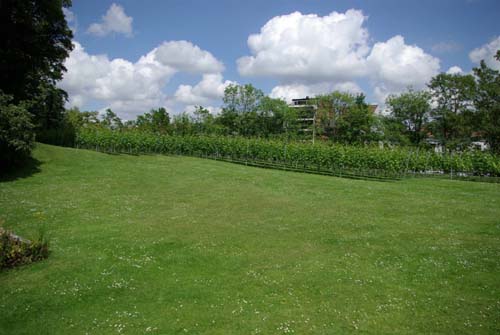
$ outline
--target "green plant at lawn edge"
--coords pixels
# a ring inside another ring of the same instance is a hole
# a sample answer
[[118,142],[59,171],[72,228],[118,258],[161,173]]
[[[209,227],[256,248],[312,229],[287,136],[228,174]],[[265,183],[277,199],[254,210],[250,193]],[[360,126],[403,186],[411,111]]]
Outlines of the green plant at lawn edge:
[[48,257],[49,253],[49,243],[43,230],[40,230],[38,237],[32,241],[26,240],[15,235],[11,232],[0,228],[0,269],[9,268],[25,264],[28,264]]

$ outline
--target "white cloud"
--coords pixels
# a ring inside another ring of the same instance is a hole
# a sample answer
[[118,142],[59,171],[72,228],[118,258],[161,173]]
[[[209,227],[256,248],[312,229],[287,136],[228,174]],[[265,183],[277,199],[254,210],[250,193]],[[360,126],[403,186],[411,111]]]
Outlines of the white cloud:
[[423,88],[430,79],[439,72],[440,66],[439,59],[425,53],[421,48],[414,46],[406,45],[403,37],[398,35],[385,42],[379,42],[374,45],[370,54],[367,59],[369,66],[372,70],[371,76],[376,81],[381,82],[389,88],[404,88],[408,86],[412,86],[417,89]]
[[440,60],[426,53],[419,46],[405,44],[404,38],[398,35],[385,42],[375,43],[370,54],[367,58],[368,65],[371,70],[370,76],[373,88],[373,95],[377,103],[383,107],[385,101],[388,95],[402,92],[409,87],[416,89],[423,89],[433,76],[438,75],[440,68]]
[[132,25],[133,17],[127,16],[122,6],[113,3],[108,10],[104,16],[102,16],[102,21],[99,23],[92,23],[89,27],[87,32],[101,37],[113,33],[123,34],[128,37],[132,37]]
[[362,92],[361,88],[357,84],[353,82],[346,82],[334,84],[327,82],[312,84],[303,84],[299,83],[279,85],[273,88],[270,94],[270,97],[275,98],[279,98],[291,103],[291,99],[297,98],[312,97],[319,94],[326,94],[333,91],[339,91],[353,93],[357,93]]
[[223,64],[214,57],[210,52],[200,49],[198,46],[194,45],[190,42],[181,40],[182,41],[173,41],[165,42],[158,47],[156,51],[156,57],[161,63],[175,68],[181,71],[196,73],[218,73],[224,70]]
[[453,66],[449,68],[446,72],[448,74],[462,74],[464,73],[462,69],[458,66]]
[[174,95],[176,101],[181,103],[195,105],[204,105],[208,103],[211,103],[223,97],[225,88],[233,82],[227,80],[223,82],[222,74],[219,73],[215,74],[204,74],[202,80],[197,84],[194,87],[190,85],[180,85]]
[[273,18],[262,27],[260,33],[248,36],[248,44],[253,56],[246,56],[237,60],[238,68],[241,75],[250,76],[272,76],[284,82],[295,81],[306,81],[319,82],[334,78],[338,81],[350,80],[354,77],[366,74],[365,57],[369,51],[368,44],[368,31],[362,26],[366,18],[360,10],[349,10],[344,13],[333,12],[323,17],[314,14],[304,15],[298,12]]
[[398,35],[384,42],[375,43],[372,48],[369,44],[369,33],[364,24],[367,18],[361,11],[352,9],[342,13],[333,12],[323,17],[314,14],[304,15],[298,12],[272,18],[261,28],[260,33],[248,36],[248,45],[252,55],[237,59],[238,70],[242,76],[260,76],[276,78],[281,83],[273,89],[270,96],[286,98],[299,97],[324,93],[333,89],[357,92],[361,91],[356,81],[362,79],[369,79],[373,88],[373,94],[379,102],[390,93],[403,91],[408,85],[418,89],[423,88],[430,79],[440,71],[440,61],[415,45],[407,45],[403,37]]
[[499,49],[500,51],[500,36],[498,36],[489,43],[484,45],[479,48],[477,48],[470,52],[469,57],[472,62],[479,64],[481,60],[484,60],[487,66],[491,68],[496,70],[500,70],[500,61],[497,61],[494,57]]
[[70,10],[66,8],[63,8],[63,13],[68,24],[68,27],[72,30],[73,34],[76,34],[77,30],[77,26],[78,26],[77,22],[77,18],[75,14]]
[[154,57],[154,50],[133,63],[123,59],[118,58],[110,60],[106,55],[89,55],[78,42],[74,42],[74,48],[65,64],[67,70],[59,86],[68,92],[70,99],[70,105],[82,106],[89,101],[101,101],[116,109],[122,117],[129,118],[133,115],[141,114],[153,107],[161,106],[164,96],[162,88],[177,70],[159,63]]
[[355,94],[358,93],[362,93],[363,91],[359,86],[359,85],[354,82],[348,81],[347,82],[343,82],[334,84],[333,89],[334,90],[342,92],[346,92]]
[[[165,44],[174,45],[178,42],[183,45],[188,42],[182,41],[173,41],[161,45],[143,56],[135,63],[121,58],[110,59],[105,55],[89,55],[78,42],[74,42],[74,48],[65,62],[67,70],[59,86],[69,93],[69,105],[82,107],[91,102],[100,102],[115,111],[121,117],[125,119],[134,119],[137,115],[142,114],[151,109],[175,103],[177,108],[179,104],[200,104],[211,103],[223,96],[224,88],[231,82],[223,80],[222,75],[218,73],[204,73],[201,81],[196,86],[181,85],[177,91],[173,103],[162,90],[174,74],[185,69],[186,64],[190,64],[199,71],[205,70],[211,72],[211,65],[218,69],[220,62],[207,52],[189,43],[195,52],[172,55],[172,57],[183,57],[178,60],[171,58],[167,61],[159,51]],[[209,54],[212,59],[210,65],[207,61],[199,58],[200,54],[204,55]]]

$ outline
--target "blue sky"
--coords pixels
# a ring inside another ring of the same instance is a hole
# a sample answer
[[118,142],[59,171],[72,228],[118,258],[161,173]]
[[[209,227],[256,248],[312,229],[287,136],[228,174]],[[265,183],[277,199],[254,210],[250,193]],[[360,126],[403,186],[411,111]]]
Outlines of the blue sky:
[[[224,87],[231,82],[251,83],[274,97],[290,98],[301,94],[313,94],[334,89],[363,91],[371,102],[382,103],[387,94],[400,92],[408,86],[422,89],[433,74],[450,70],[468,72],[475,66],[478,57],[491,57],[491,50],[500,47],[500,0],[380,1],[227,1],[152,1],[82,1],[74,0],[67,17],[72,18],[70,25],[75,28],[74,40],[79,46],[67,62],[68,72],[61,86],[70,93],[70,103],[84,109],[99,109],[111,107],[123,117],[129,119],[158,105],[163,105],[173,113],[189,110],[194,105],[205,105],[216,113]],[[247,41],[251,34],[258,34],[251,50]],[[268,30],[260,32],[267,24]],[[148,55],[148,60],[138,61]]]

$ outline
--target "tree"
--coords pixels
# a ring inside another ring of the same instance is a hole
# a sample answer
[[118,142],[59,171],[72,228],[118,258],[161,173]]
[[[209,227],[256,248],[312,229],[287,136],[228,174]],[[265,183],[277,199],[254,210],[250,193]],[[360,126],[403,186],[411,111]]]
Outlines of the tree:
[[31,121],[31,116],[27,110],[26,103],[14,104],[12,96],[0,92],[0,171],[5,170],[21,159],[22,160],[28,156],[34,144],[34,134],[33,130],[34,126]]
[[185,112],[177,115],[174,115],[172,124],[173,132],[177,135],[183,136],[190,135],[193,133],[193,124],[189,115]]
[[214,116],[211,114],[209,110],[201,106],[196,106],[194,111],[192,120],[198,134],[207,134],[216,133],[217,129]]
[[[19,154],[21,159],[31,148],[36,126],[39,133],[46,128],[59,126],[64,115],[64,103],[67,93],[55,87],[56,81],[61,79],[65,69],[63,63],[72,48],[72,33],[67,24],[62,8],[70,6],[72,1],[66,0],[34,0],[30,1],[2,0],[0,4],[0,30],[2,34],[0,41],[0,91],[2,95],[2,121],[0,125],[0,130],[2,134],[2,148],[0,160],[12,162],[20,161],[13,156]],[[19,134],[14,133],[13,129],[17,129]]]
[[259,108],[261,99],[264,97],[264,93],[250,84],[242,85],[231,84],[225,88],[223,100],[224,104],[222,110],[219,121],[226,130],[226,134],[237,134],[245,136],[254,136],[259,133],[258,124],[258,117],[257,113]]
[[49,129],[61,128],[65,113],[65,108],[64,104],[67,99],[67,93],[63,90],[58,88],[52,84],[47,82],[40,82],[39,95],[32,99],[33,102],[30,111],[34,116],[34,122],[37,126],[37,133],[40,134]]
[[435,106],[432,111],[431,116],[433,120],[430,127],[434,136],[446,147],[450,149],[462,148],[470,142],[471,135],[472,131],[474,104],[473,104],[476,87],[475,79],[472,75],[450,74],[442,73],[432,78],[429,87],[431,91],[432,102]]
[[[486,140],[489,145],[491,150],[496,153],[500,153],[500,72],[488,67],[484,61],[482,60],[479,67],[473,69],[477,79],[477,92],[474,99],[474,104],[477,110],[478,118],[478,128]],[[496,54],[496,59],[500,62],[500,50],[498,50]]]
[[96,126],[100,124],[98,113],[97,111],[80,111],[77,107],[73,107],[73,108],[66,110],[65,117],[65,124],[68,125],[68,124],[72,126],[76,129],[83,128],[87,128]]
[[266,96],[266,97],[261,98],[258,108],[259,124],[260,135],[266,137],[285,133],[287,138],[294,135],[298,131],[297,116],[296,111],[288,106],[288,105],[284,100],[272,98]]
[[13,104],[25,100],[32,100],[40,97],[45,86],[54,85],[56,81],[62,79],[62,74],[66,70],[63,63],[73,48],[71,40],[73,36],[66,22],[62,8],[71,6],[71,0],[35,0],[31,1],[4,0],[0,1],[0,30],[2,34],[0,41],[0,89],[13,97]]
[[135,122],[135,126],[142,130],[150,131],[158,133],[165,134],[168,132],[170,124],[170,117],[165,108],[161,107],[157,109],[153,109],[148,113],[143,114],[145,115],[139,115]]
[[170,117],[165,108],[161,107],[160,108],[151,110],[152,120],[152,127],[155,132],[164,134],[168,131],[170,123]]
[[144,113],[144,115],[139,115],[136,120],[135,125],[140,129],[154,132],[159,133],[166,134],[168,131],[170,123],[170,116],[165,108],[161,107],[157,109],[153,109],[148,113]]
[[316,96],[316,100],[317,108],[315,120],[316,124],[314,125],[319,134],[328,137],[332,140],[347,143],[363,143],[374,139],[374,135],[372,129],[375,119],[373,114],[365,100],[365,96],[362,94],[355,95],[348,93],[335,91],[329,94]]
[[431,110],[430,101],[430,93],[423,91],[414,91],[413,89],[409,88],[407,92],[402,93],[398,95],[391,95],[387,98],[386,103],[391,114],[388,119],[394,122],[394,128],[399,130],[402,136],[407,137],[410,143],[417,146],[420,145],[426,136],[426,126],[429,120]]
[[105,112],[100,123],[102,126],[108,128],[112,130],[119,130],[123,128],[123,124],[121,120],[112,110],[108,108]]

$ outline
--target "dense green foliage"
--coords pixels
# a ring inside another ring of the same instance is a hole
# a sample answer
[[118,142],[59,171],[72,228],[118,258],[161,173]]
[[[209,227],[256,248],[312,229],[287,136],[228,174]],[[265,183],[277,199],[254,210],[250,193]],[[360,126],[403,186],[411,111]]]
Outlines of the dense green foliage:
[[0,214],[5,227],[23,236],[35,236],[41,224],[50,238],[51,256],[45,260],[0,273],[0,334],[132,334],[366,334],[498,334],[500,330],[500,277],[499,185],[436,179],[409,179],[388,183],[354,180],[255,168],[204,159],[155,155],[114,155],[38,144],[33,157],[41,162],[40,172],[29,177],[0,183]]
[[96,128],[82,129],[78,134],[77,141],[78,147],[110,152],[139,153],[156,153],[186,155],[256,162],[264,162],[284,165],[298,169],[337,172],[337,171],[354,172],[362,174],[387,174],[398,175],[410,172],[423,172],[436,171],[496,176],[500,175],[500,158],[491,154],[474,151],[452,154],[441,154],[430,151],[399,147],[381,149],[377,147],[365,146],[353,146],[334,144],[316,144],[259,139],[254,138],[196,136],[162,136],[153,133],[133,131],[120,132]]
[[451,74],[441,73],[430,80],[429,87],[431,93],[430,97],[436,106],[432,110],[432,114],[433,122],[428,126],[435,138],[439,140],[445,147],[452,149],[459,148],[463,148],[470,143],[474,129],[474,97],[476,93],[476,85],[475,78],[471,75]]
[[[2,0],[0,4],[0,30],[2,34],[0,41],[0,88],[2,111],[0,127],[1,136],[0,143],[0,161],[10,166],[14,163],[21,160],[29,153],[35,132],[44,141],[44,136],[49,137],[54,136],[48,133],[62,126],[64,111],[64,103],[67,97],[67,93],[55,86],[56,81],[60,80],[65,69],[63,62],[72,49],[72,33],[68,26],[62,9],[71,5],[71,0],[36,0],[32,1]],[[5,101],[4,94],[9,97],[9,101]]]
[[250,84],[242,85],[231,84],[227,86],[224,93],[222,110],[219,116],[215,120],[215,124],[214,133],[219,133],[225,135],[236,135],[248,137],[270,137],[281,134],[290,132],[295,126],[296,116],[293,110],[287,106],[285,101],[264,96],[264,93]]
[[367,143],[380,139],[374,130],[375,118],[374,113],[370,109],[363,94],[353,94],[342,92],[333,92],[329,94],[316,96],[312,101],[317,107],[315,114],[316,127],[315,131],[321,136],[330,139],[335,142],[352,144],[355,143]]
[[[477,93],[474,98],[479,123],[478,128],[482,131],[483,135],[489,144],[492,151],[500,154],[500,72],[490,68],[486,65],[484,61],[481,60],[480,67],[474,69],[474,73],[478,79],[477,84]],[[496,58],[500,63],[500,49],[496,54]]]
[[390,112],[386,119],[386,123],[389,136],[400,136],[407,139],[402,141],[417,146],[421,145],[423,140],[427,137],[425,126],[429,122],[431,108],[430,99],[430,93],[422,91],[409,90],[399,95],[390,95],[387,100],[387,105]]
[[29,154],[34,144],[34,135],[31,115],[27,110],[26,103],[18,104],[12,104],[12,97],[4,94],[0,90],[0,171],[6,170],[17,162],[26,158]]
[[62,8],[70,6],[72,1],[66,0],[37,0],[31,1],[1,0],[0,5],[0,25],[3,37],[0,41],[0,88],[4,93],[12,95],[15,103],[26,100],[35,100],[41,97],[45,89],[52,88],[56,80],[60,80],[65,69],[63,63],[72,48],[72,33],[67,24]]

